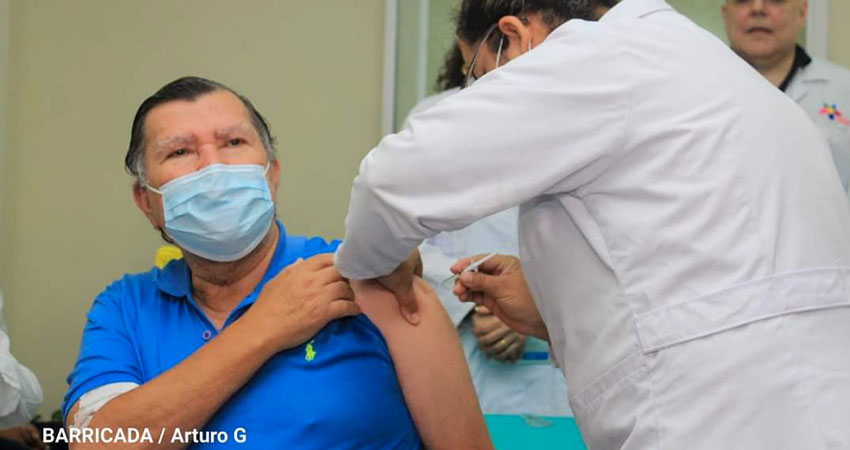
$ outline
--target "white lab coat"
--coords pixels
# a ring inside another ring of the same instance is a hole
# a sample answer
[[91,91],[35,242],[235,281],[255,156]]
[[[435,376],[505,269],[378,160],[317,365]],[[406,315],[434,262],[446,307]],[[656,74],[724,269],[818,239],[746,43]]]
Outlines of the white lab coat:
[[30,421],[43,400],[43,394],[38,380],[30,370],[18,362],[11,353],[7,327],[3,319],[3,299],[2,292],[0,292],[0,429],[23,425]]
[[[568,401],[567,387],[562,372],[552,364],[551,356],[542,362],[526,357],[551,352],[547,344],[530,336],[523,356],[517,363],[504,363],[488,358],[485,352],[480,348],[472,327],[471,312],[475,304],[460,302],[452,291],[453,283],[441,283],[451,274],[450,267],[459,259],[473,255],[494,252],[511,255],[519,255],[518,232],[518,208],[514,207],[482,219],[461,230],[440,233],[424,241],[419,248],[424,267],[423,277],[434,289],[458,331],[479,401],[483,413],[541,416],[573,416]],[[409,117],[430,108],[459,91],[455,88],[424,98],[412,109]]]
[[353,186],[344,242],[336,255],[336,266],[347,278],[371,278],[391,272],[421,240],[442,231],[458,229],[486,215],[520,203],[520,249],[525,274],[570,388],[571,404],[584,439],[590,449],[850,449],[850,267],[850,210],[827,146],[803,111],[718,40],[659,0],[623,0],[598,22],[570,21],[553,31],[539,47],[480,78],[473,86],[412,119],[408,130],[386,137],[363,161]]
[[[806,111],[829,144],[835,164],[838,170],[843,186],[850,192],[850,71],[836,64],[816,58],[812,58],[812,62],[806,67],[799,69],[786,89],[786,93]],[[842,119],[836,116],[830,117],[825,107],[832,107],[833,104],[842,114]]]

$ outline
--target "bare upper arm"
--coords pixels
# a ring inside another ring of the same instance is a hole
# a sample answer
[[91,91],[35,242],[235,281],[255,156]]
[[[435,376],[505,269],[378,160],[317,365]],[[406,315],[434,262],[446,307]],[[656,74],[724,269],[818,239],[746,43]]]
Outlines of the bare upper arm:
[[73,419],[79,409],[79,400],[77,400],[69,410],[65,419],[65,424],[64,424],[66,428],[72,426],[73,424]]
[[417,428],[427,448],[432,449],[467,449],[492,448],[457,333],[435,292],[422,280],[416,277],[415,288],[421,321],[417,326],[410,325],[402,316],[393,294],[374,282],[364,281],[352,281],[356,296],[356,301],[366,315],[380,330],[388,346],[406,402]]

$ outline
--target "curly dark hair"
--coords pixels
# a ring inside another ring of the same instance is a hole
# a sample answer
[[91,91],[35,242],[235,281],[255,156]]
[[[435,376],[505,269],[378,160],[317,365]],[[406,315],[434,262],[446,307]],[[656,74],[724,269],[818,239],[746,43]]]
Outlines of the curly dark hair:
[[[549,28],[553,29],[571,19],[596,20],[598,7],[612,7],[620,0],[463,0],[458,8],[455,19],[457,37],[467,42],[474,43],[482,39],[485,33],[504,16],[517,16],[530,13],[538,13]],[[499,33],[493,33],[489,44],[495,48],[500,38]]]
[[443,91],[462,86],[465,76],[463,72],[464,62],[462,54],[456,42],[449,51],[445,55],[443,64],[436,80],[435,87],[437,91]]

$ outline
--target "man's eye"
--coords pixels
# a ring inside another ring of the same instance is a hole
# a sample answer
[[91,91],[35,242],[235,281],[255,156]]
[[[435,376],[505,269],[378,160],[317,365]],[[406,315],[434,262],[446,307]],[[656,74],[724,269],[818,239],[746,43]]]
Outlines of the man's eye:
[[228,141],[228,144],[232,146],[237,146],[243,144],[245,141],[241,138],[233,138]]
[[170,158],[178,156],[182,156],[186,154],[187,154],[188,151],[185,149],[178,149],[169,153],[168,158]]

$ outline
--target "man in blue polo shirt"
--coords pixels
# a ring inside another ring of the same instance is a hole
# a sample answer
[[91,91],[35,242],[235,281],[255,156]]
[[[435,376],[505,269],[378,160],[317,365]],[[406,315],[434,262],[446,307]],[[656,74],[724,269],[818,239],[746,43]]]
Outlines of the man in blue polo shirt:
[[[164,238],[180,247],[186,257],[145,273],[129,275],[113,283],[94,300],[83,335],[78,361],[68,379],[70,385],[62,410],[70,428],[95,430],[81,446],[133,438],[131,429],[142,431],[135,437],[151,448],[219,447],[260,448],[420,448],[422,443],[407,407],[387,345],[378,328],[360,312],[351,287],[333,267],[331,254],[340,242],[287,235],[282,223],[274,219],[274,201],[280,173],[267,123],[247,99],[217,82],[188,76],[169,83],[141,104],[134,119],[125,168],[138,179],[134,186],[135,203]],[[478,439],[488,445],[477,407],[464,409],[480,425]]]

